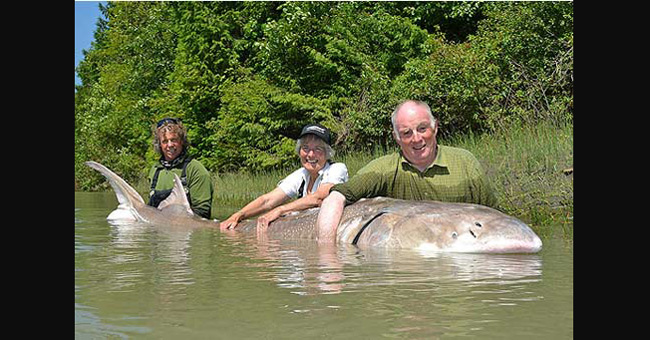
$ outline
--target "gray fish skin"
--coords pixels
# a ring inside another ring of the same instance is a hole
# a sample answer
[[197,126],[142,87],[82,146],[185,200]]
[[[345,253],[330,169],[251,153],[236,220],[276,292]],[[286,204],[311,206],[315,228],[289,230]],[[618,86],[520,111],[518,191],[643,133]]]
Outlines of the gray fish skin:
[[161,226],[176,228],[194,228],[207,227],[218,228],[219,224],[215,221],[208,220],[195,215],[192,211],[179,178],[175,174],[175,183],[171,195],[166,199],[156,208],[147,205],[138,192],[134,189],[124,180],[102,164],[88,160],[85,164],[101,173],[106,178],[116,194],[119,204],[116,210],[112,212],[106,219],[115,224],[134,223],[141,222]]
[[[381,197],[365,199],[345,207],[337,232],[337,243],[342,244],[355,244],[361,248],[377,247],[418,249],[423,251],[444,252],[492,253],[536,253],[542,249],[542,241],[531,228],[521,221],[489,207],[474,204],[456,203],[447,203],[432,201],[410,201]],[[269,225],[267,232],[269,237],[284,239],[316,239],[316,220],[320,209],[314,208],[277,219]],[[256,220],[242,221],[237,229],[243,232],[254,232],[256,228]]]
[[[489,253],[535,253],[541,250],[542,242],[532,229],[520,220],[485,206],[460,203],[447,203],[432,201],[410,201],[380,197],[361,200],[345,207],[337,232],[337,243],[342,244],[354,244],[361,248],[373,247],[418,249],[423,251]],[[142,222],[160,226],[194,228],[209,227],[218,229],[218,221],[200,218],[192,213],[179,178],[175,175],[175,184],[171,195],[156,208],[147,205],[139,194],[125,181],[106,167],[96,162],[89,161],[84,163],[105,176],[117,195],[119,206],[106,218],[114,223],[125,223]],[[278,218],[270,224],[266,233],[270,237],[287,240],[310,239],[315,240],[317,236],[316,222],[320,208],[313,208]],[[245,233],[256,232],[257,220],[246,220],[239,223],[236,230]]]

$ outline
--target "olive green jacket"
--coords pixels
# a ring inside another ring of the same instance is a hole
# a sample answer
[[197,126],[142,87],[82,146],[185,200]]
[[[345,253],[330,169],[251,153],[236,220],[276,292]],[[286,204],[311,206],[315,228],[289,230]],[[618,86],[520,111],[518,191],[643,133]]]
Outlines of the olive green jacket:
[[[187,190],[189,190],[190,205],[195,214],[207,218],[211,218],[211,209],[213,197],[213,187],[210,175],[206,168],[196,159],[192,159],[188,164],[186,169],[187,183]],[[171,168],[167,169],[159,162],[153,165],[149,172],[148,180],[150,184],[157,169],[161,168],[155,190],[165,190],[172,189],[174,184],[173,173],[181,177],[183,162],[175,162]]]

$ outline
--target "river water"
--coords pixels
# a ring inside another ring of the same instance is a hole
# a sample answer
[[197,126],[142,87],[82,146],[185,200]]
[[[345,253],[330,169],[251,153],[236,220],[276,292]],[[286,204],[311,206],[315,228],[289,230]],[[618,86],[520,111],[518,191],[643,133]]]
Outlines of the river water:
[[487,339],[573,339],[573,242],[559,237],[543,238],[544,248],[539,254],[527,255],[436,254],[413,251],[360,250],[352,246],[325,251],[313,242],[299,241],[287,242],[259,239],[254,235],[222,234],[217,230],[163,230],[148,225],[110,225],[105,218],[117,206],[114,193],[79,193],[75,194],[75,338],[82,339],[306,339],[444,339],[461,337]]

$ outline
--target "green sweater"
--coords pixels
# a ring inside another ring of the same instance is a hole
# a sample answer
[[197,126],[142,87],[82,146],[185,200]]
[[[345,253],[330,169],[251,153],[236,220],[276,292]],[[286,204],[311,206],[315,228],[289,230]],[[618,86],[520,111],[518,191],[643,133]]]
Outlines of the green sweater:
[[[211,218],[211,208],[213,197],[213,187],[209,173],[205,167],[197,159],[192,159],[188,164],[186,169],[187,185],[190,196],[190,205],[195,214],[205,218]],[[165,190],[172,189],[174,184],[173,177],[173,172],[181,178],[183,162],[178,162],[168,170],[159,162],[152,166],[149,172],[149,183],[152,182],[156,169],[161,168],[155,190]]]
[[348,182],[336,185],[330,190],[337,190],[345,196],[348,203],[355,202],[360,199],[381,196],[411,200],[431,200],[447,202],[460,202],[480,204],[490,206],[496,206],[496,199],[479,162],[469,151],[463,149],[438,145],[437,156],[433,163],[423,173],[414,167],[398,152],[375,159],[362,168]]

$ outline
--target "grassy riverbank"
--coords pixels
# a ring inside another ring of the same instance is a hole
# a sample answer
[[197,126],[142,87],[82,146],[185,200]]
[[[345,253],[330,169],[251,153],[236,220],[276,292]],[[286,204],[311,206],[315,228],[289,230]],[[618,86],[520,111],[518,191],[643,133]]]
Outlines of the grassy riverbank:
[[[442,144],[464,148],[473,153],[482,164],[495,191],[499,204],[499,210],[519,218],[531,225],[543,237],[560,232],[565,238],[573,238],[573,173],[565,174],[565,170],[573,167],[573,126],[569,125],[561,127],[538,125],[535,126],[514,126],[502,132],[486,135],[477,135],[471,134],[438,141]],[[238,173],[229,173],[215,174],[213,178],[216,188],[216,204],[218,217],[227,216],[258,196],[273,189],[292,169],[258,174]],[[337,155],[334,160],[346,163],[351,177],[370,160],[393,151],[377,149],[369,152],[360,152],[344,155]]]
[[569,239],[573,237],[573,125],[560,127],[539,125],[537,126],[519,126],[500,133],[479,136],[469,135],[450,140],[446,144],[468,149],[480,160],[492,184],[498,199],[499,210],[521,219],[529,224],[543,237],[558,232]]

